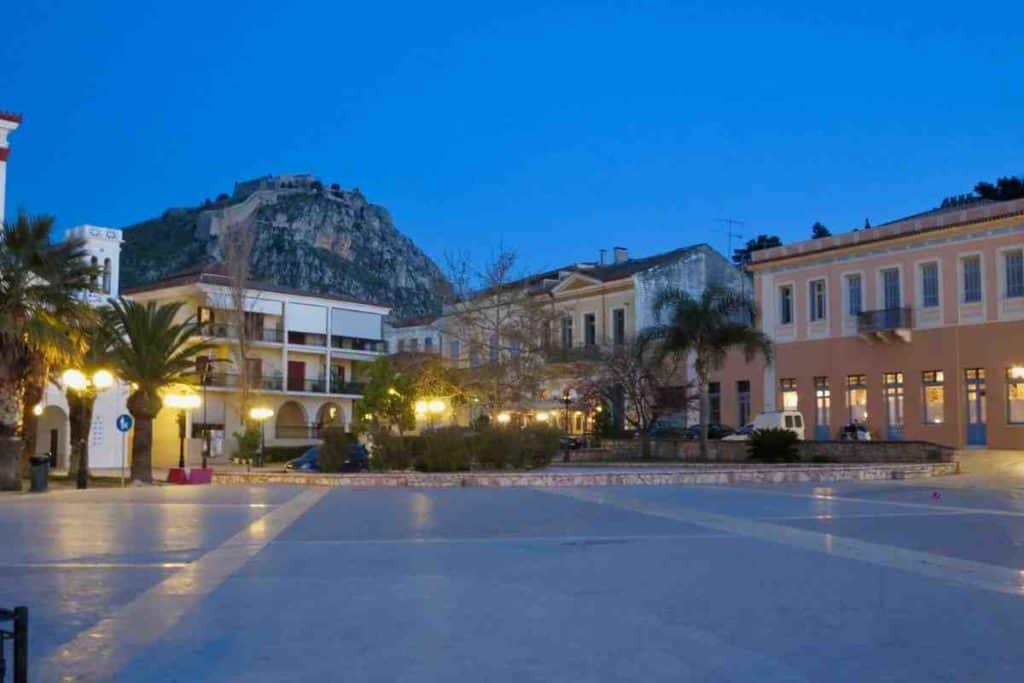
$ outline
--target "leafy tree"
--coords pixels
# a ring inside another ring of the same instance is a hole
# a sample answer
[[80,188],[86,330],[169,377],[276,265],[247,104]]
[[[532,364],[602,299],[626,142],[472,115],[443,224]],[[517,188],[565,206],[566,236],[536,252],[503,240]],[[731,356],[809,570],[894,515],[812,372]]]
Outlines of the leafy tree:
[[781,240],[778,236],[761,234],[754,239],[747,241],[745,246],[741,248],[735,249],[732,258],[733,262],[738,266],[743,266],[751,263],[751,254],[755,251],[779,246],[783,245]]
[[374,432],[382,431],[388,433],[395,431],[400,435],[415,428],[414,402],[415,398],[415,378],[412,374],[400,371],[394,364],[390,357],[383,356],[368,365],[366,372],[366,384],[361,398],[356,401],[354,406],[355,416],[354,429],[359,430],[369,429]]
[[131,477],[135,481],[152,482],[152,422],[163,407],[160,391],[171,385],[193,385],[196,354],[211,347],[210,343],[194,340],[200,335],[201,325],[192,316],[181,322],[176,322],[183,302],[175,302],[159,305],[152,302],[144,304],[127,299],[111,300],[111,308],[106,312],[109,327],[114,336],[110,351],[112,362],[121,379],[134,386],[127,402],[127,408],[135,420],[132,447]]
[[820,222],[815,222],[812,227],[812,239],[817,239],[826,237],[830,237],[832,234],[830,230],[826,226]]
[[22,212],[13,223],[4,225],[0,245],[0,490],[16,490],[20,488],[19,456],[25,452],[25,426],[24,421],[26,393],[40,396],[50,368],[71,363],[78,352],[68,334],[75,326],[82,326],[92,312],[78,295],[96,289],[99,271],[88,264],[83,243],[75,238],[56,244],[49,242],[54,218],[47,216],[31,218]]
[[999,178],[995,184],[983,181],[976,184],[974,191],[983,198],[998,201],[1005,201],[1015,199],[1024,198],[1024,178],[1010,176]]
[[110,349],[113,341],[109,328],[95,320],[89,326],[72,329],[69,333],[80,353],[75,363],[75,368],[81,371],[88,379],[86,386],[76,389],[65,386],[65,394],[69,410],[69,432],[71,448],[69,463],[69,477],[76,480],[78,488],[83,489],[88,487],[89,455],[89,446],[88,442],[92,421],[94,404],[98,395],[105,387],[96,387],[92,382],[98,371],[105,370],[109,371],[110,363]]
[[[656,296],[654,308],[658,325],[650,331],[661,340],[660,353],[684,358],[691,352],[694,357],[694,367],[699,403],[700,427],[700,456],[707,458],[707,428],[710,409],[707,389],[711,374],[721,369],[730,350],[740,349],[749,363],[759,353],[769,362],[772,355],[772,345],[770,339],[756,328],[757,307],[749,295],[718,287],[708,287],[698,299],[679,289],[665,289]],[[667,314],[667,320],[661,324],[662,314]]]

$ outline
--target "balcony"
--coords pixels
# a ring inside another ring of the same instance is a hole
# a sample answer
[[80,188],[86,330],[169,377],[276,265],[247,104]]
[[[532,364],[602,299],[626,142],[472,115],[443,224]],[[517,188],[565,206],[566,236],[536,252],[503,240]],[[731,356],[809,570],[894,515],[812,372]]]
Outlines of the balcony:
[[366,384],[362,382],[338,382],[332,379],[329,393],[336,395],[356,395],[361,396],[365,388]]
[[326,379],[322,377],[320,378],[314,378],[294,377],[287,377],[286,387],[288,392],[326,393]]
[[[239,337],[240,325],[214,322],[203,325],[201,333],[205,336],[221,339],[237,340]],[[283,330],[279,328],[261,328],[249,326],[245,330],[246,340],[280,344],[283,340]]]
[[550,363],[562,363],[591,362],[600,360],[603,356],[603,352],[601,347],[595,344],[569,347],[549,347],[544,350],[545,359]]
[[858,333],[862,338],[887,342],[897,340],[910,342],[913,323],[913,309],[908,307],[902,307],[860,312],[857,318],[857,325]]
[[[233,373],[209,373],[206,377],[205,386],[215,388],[241,388],[242,381],[240,375]],[[251,388],[256,390],[273,391],[281,391],[283,387],[283,377],[279,375],[257,375],[249,378]],[[197,372],[193,379],[198,384],[205,384]]]
[[371,354],[382,354],[387,352],[387,342],[380,340],[375,340],[360,338],[332,335],[330,339],[330,346],[333,351],[350,351],[354,352],[353,357]]

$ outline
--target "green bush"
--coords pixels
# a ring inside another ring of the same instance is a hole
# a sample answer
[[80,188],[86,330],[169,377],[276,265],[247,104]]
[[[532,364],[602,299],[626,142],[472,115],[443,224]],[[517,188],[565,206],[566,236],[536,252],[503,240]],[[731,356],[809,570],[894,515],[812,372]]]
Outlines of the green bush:
[[447,427],[426,432],[421,435],[422,451],[414,460],[413,466],[417,471],[426,472],[453,472],[469,470],[472,460],[471,441],[471,432],[465,429],[457,427]]
[[318,460],[322,472],[338,472],[348,456],[350,448],[357,443],[357,439],[353,434],[346,432],[341,428],[324,429],[322,434],[323,444],[319,447]]
[[378,429],[372,433],[372,443],[371,470],[383,471],[408,470],[416,459],[422,452],[423,442],[419,436],[397,436]]
[[541,425],[530,425],[520,431],[523,446],[519,451],[522,458],[519,463],[514,463],[513,466],[519,468],[531,468],[545,467],[550,464],[559,451],[561,434],[560,430],[553,427]]
[[751,435],[748,445],[748,458],[753,461],[769,463],[799,462],[800,460],[797,444],[798,439],[796,434],[792,431],[780,428],[756,429]]
[[259,428],[250,425],[245,427],[243,432],[234,432],[232,435],[236,442],[235,448],[230,456],[244,460],[254,460],[259,449],[261,440]]
[[298,457],[308,450],[312,446],[308,444],[299,446],[267,446],[264,450],[264,462],[275,463],[286,462]]

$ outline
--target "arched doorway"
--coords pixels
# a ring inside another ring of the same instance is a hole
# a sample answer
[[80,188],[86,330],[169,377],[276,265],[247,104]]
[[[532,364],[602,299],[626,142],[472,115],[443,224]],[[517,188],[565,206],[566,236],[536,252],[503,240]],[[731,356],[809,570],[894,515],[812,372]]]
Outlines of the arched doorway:
[[275,438],[305,439],[310,438],[310,431],[305,412],[300,403],[293,401],[285,401],[277,411],[275,423]]
[[53,405],[47,405],[37,420],[36,443],[36,454],[51,453],[51,467],[67,467],[68,461],[69,433],[67,413],[60,407]]
[[338,404],[331,402],[327,402],[320,407],[317,414],[316,425],[319,430],[326,428],[345,428],[345,415],[342,409]]

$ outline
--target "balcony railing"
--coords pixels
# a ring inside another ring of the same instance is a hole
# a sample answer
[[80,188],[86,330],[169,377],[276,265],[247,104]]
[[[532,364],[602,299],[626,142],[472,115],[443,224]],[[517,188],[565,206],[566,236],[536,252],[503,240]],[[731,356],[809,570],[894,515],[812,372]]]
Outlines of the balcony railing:
[[387,345],[385,341],[332,335],[331,338],[331,345],[332,349],[349,350],[378,353],[387,353]]
[[[235,373],[210,373],[205,376],[205,383],[200,373],[195,373],[193,377],[195,382],[200,385],[204,384],[209,387],[220,388],[239,388],[243,382],[241,376]],[[283,387],[283,377],[279,375],[254,375],[249,378],[250,388],[269,391],[281,391]]]
[[[240,327],[236,324],[214,322],[204,324],[201,333],[206,336],[225,339],[238,339]],[[246,327],[245,332],[245,338],[251,341],[259,341],[275,343],[281,343],[283,339],[283,330],[279,328],[265,328]]]
[[330,387],[329,393],[333,394],[356,395],[362,395],[365,388],[366,384],[362,382],[338,382],[332,379]]
[[558,363],[594,361],[601,359],[602,354],[602,348],[595,344],[590,345],[586,345],[567,347],[550,347],[545,350],[545,356],[550,363]]
[[858,332],[864,334],[911,329],[913,325],[913,310],[908,307],[902,307],[860,312],[857,318]]
[[321,393],[326,393],[326,378],[287,377],[286,385],[287,391],[298,392]]

